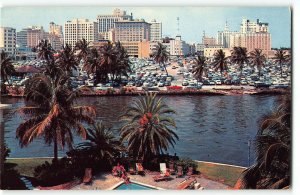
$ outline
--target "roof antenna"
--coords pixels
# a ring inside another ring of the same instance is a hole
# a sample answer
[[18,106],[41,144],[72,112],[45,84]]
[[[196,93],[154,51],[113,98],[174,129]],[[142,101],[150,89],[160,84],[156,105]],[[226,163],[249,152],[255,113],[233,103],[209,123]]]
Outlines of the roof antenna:
[[179,33],[180,28],[179,30],[179,17],[177,17],[177,35],[181,35]]

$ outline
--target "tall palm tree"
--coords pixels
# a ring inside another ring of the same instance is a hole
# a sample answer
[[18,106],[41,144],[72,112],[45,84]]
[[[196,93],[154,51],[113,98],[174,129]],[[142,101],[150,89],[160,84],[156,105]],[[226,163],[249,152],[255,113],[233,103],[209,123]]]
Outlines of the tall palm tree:
[[165,65],[165,61],[166,63],[168,59],[170,54],[169,53],[167,50],[166,46],[165,46],[161,43],[159,41],[158,45],[155,46],[155,49],[152,55],[153,55],[153,57],[157,64],[158,62],[160,66],[161,64],[164,66],[167,76],[168,74],[168,72]]
[[212,64],[215,70],[216,71],[220,70],[221,76],[223,76],[223,73],[226,69],[227,71],[228,65],[227,66],[228,61],[228,57],[226,57],[224,51],[221,49],[218,50],[214,53],[213,60]]
[[54,50],[48,40],[44,39],[39,42],[39,43],[34,49],[38,54],[38,58],[44,60],[48,61],[47,62],[54,59],[53,55],[54,51]]
[[87,137],[86,137],[88,142],[81,143],[77,145],[75,149],[78,150],[87,152],[94,156],[94,158],[99,160],[103,159],[108,160],[111,162],[113,161],[115,157],[119,156],[121,151],[125,150],[124,149],[121,142],[117,140],[113,133],[111,129],[105,126],[101,120],[99,123],[93,124],[92,129],[90,128],[87,129]]
[[44,138],[46,144],[54,143],[54,158],[57,162],[58,154],[58,144],[63,148],[66,144],[70,147],[72,147],[73,139],[73,133],[74,131],[83,138],[86,138],[86,130],[81,122],[85,122],[90,124],[94,123],[93,118],[95,114],[95,108],[88,106],[79,106],[75,105],[75,101],[81,89],[73,91],[69,89],[67,85],[68,79],[67,75],[61,75],[53,79],[49,76],[40,74],[35,76],[31,79],[30,79],[25,88],[26,101],[26,105],[16,110],[16,112],[26,116],[26,121],[20,124],[16,131],[16,135],[19,140],[22,147],[26,146],[32,142],[35,138],[42,137]]
[[78,52],[77,56],[78,58],[79,63],[82,59],[85,60],[88,54],[90,49],[89,46],[90,42],[87,42],[86,39],[82,38],[84,39],[79,40],[76,44],[74,49]]
[[113,71],[113,75],[114,75],[118,78],[119,82],[121,80],[121,76],[125,76],[128,77],[128,73],[131,72],[131,66],[130,68],[131,62],[129,59],[129,56],[126,50],[121,44],[120,42],[117,42],[114,48],[116,52],[116,61],[115,66]]
[[70,45],[66,44],[59,53],[57,60],[56,58],[56,62],[60,67],[61,69],[69,73],[70,75],[72,72],[72,70],[77,70],[78,62],[76,59],[74,52],[71,47]]
[[291,105],[291,98],[288,94],[283,101],[274,112],[267,116],[263,117],[260,128],[255,139],[256,150],[257,156],[256,164],[255,164],[244,171],[241,176],[237,185],[239,188],[266,189],[266,188],[271,189],[287,188],[290,184],[291,168]]
[[238,64],[240,71],[240,76],[242,75],[242,71],[243,71],[244,64],[248,64],[249,62],[249,57],[247,52],[247,48],[243,47],[234,47],[232,51],[231,52],[231,62],[234,63]]
[[120,131],[121,140],[126,142],[128,151],[133,154],[138,158],[145,160],[154,155],[160,154],[168,149],[170,145],[174,146],[176,138],[178,141],[178,136],[172,129],[172,127],[176,127],[175,120],[168,115],[176,112],[170,108],[163,102],[162,98],[157,98],[155,93],[146,93],[146,96],[141,96],[134,102],[132,106],[128,106],[125,112],[120,118],[126,122]]
[[[100,48],[100,66],[103,68],[101,68],[106,74],[111,74],[111,80],[113,79],[112,76],[112,72],[114,68],[113,66],[117,63],[116,62],[117,54],[112,44],[110,43],[108,43]],[[108,80],[108,75],[107,76],[107,82]]]
[[194,68],[192,72],[193,72],[193,73],[197,79],[197,81],[202,81],[203,73],[204,75],[207,71],[207,69],[206,58],[203,56],[197,56],[196,60],[195,58],[195,63],[196,63]]
[[259,78],[261,75],[261,68],[263,67],[266,60],[266,56],[263,54],[261,49],[255,49],[254,51],[250,52],[250,57],[249,57],[251,60],[251,64],[254,66],[256,66],[259,72]]
[[11,75],[12,76],[15,72],[14,66],[13,66],[11,58],[8,57],[6,53],[2,50],[1,55],[1,68],[0,66],[1,72],[1,93],[6,93],[5,81],[6,83]]
[[281,75],[282,78],[283,69],[282,71],[282,65],[289,62],[290,58],[290,56],[291,55],[287,54],[287,52],[282,49],[280,49],[276,51],[275,56],[274,62],[279,65],[280,65]]

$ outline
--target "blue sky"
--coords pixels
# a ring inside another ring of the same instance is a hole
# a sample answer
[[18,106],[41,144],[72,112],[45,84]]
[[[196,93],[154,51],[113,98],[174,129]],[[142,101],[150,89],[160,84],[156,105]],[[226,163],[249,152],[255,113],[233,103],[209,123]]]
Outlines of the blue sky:
[[[272,47],[290,47],[291,39],[291,14],[288,7],[117,7],[127,11],[128,14],[133,13],[133,18],[143,18],[147,21],[154,19],[163,22],[163,35],[174,36],[177,34],[177,22],[176,18],[180,17],[180,33],[183,39],[189,42],[200,42],[204,30],[206,35],[216,37],[218,31],[224,30],[225,21],[227,20],[231,30],[239,31],[242,18],[246,18],[252,20],[260,19],[260,21],[269,23],[272,40]],[[4,7],[1,12],[2,18],[2,26],[16,27],[17,31],[27,26],[34,25],[42,25],[47,31],[50,22],[52,21],[58,24],[62,25],[68,20],[75,18],[85,18],[96,21],[97,14],[110,14],[115,7],[99,7],[95,6],[91,7],[76,7],[64,6],[57,7],[51,6],[27,7]]]

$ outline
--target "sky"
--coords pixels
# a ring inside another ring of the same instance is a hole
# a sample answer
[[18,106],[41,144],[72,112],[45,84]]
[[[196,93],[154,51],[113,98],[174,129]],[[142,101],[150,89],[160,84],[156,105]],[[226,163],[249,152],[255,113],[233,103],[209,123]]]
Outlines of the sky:
[[190,43],[201,43],[204,30],[207,36],[217,37],[217,32],[223,30],[227,19],[230,30],[239,31],[241,22],[244,17],[251,21],[255,21],[260,18],[260,22],[268,22],[272,39],[272,47],[291,47],[291,13],[289,7],[213,7],[105,7],[101,6],[85,7],[78,7],[62,6],[58,7],[52,6],[39,6],[37,7],[29,6],[24,7],[2,7],[1,14],[1,26],[17,28],[17,31],[28,26],[34,25],[43,26],[47,32],[49,29],[49,23],[52,21],[57,24],[62,25],[68,20],[75,18],[85,18],[95,21],[98,14],[111,14],[114,8],[119,8],[127,11],[127,14],[132,13],[134,18],[142,18],[149,22],[153,19],[162,22],[163,35],[173,37],[177,35],[177,17],[179,17],[179,33],[186,42]]

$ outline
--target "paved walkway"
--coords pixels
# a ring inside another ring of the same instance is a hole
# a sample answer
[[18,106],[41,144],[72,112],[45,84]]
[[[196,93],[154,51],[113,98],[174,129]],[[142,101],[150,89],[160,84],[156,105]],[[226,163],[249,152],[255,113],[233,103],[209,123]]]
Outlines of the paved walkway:
[[[72,190],[106,190],[111,188],[119,183],[124,180],[116,177],[114,177],[109,173],[99,173],[101,174],[95,176],[92,182],[92,183],[87,185],[82,183],[83,184],[78,185],[71,189]],[[153,176],[159,174],[158,172],[147,172],[145,176],[137,175],[129,175],[131,181],[135,182],[134,181],[150,185],[156,187],[165,189],[176,190],[176,189],[180,182],[181,182],[186,178],[177,178],[174,176],[172,176],[172,179],[168,181],[164,181],[156,182],[153,180]],[[226,185],[218,182],[207,179],[200,176],[196,178],[198,183],[200,183],[202,187],[206,190],[207,189],[227,189],[230,187]]]

